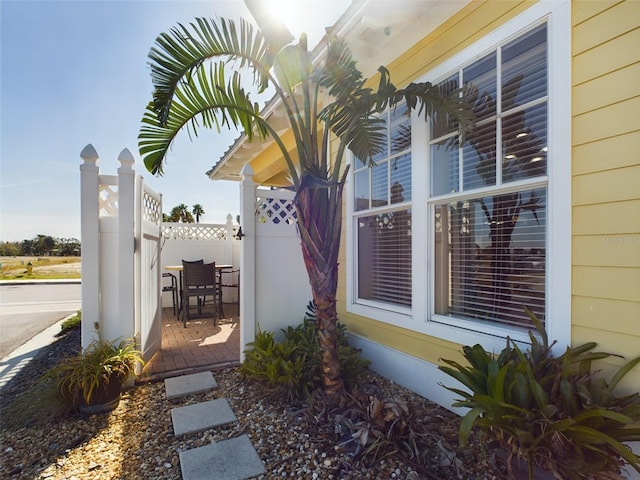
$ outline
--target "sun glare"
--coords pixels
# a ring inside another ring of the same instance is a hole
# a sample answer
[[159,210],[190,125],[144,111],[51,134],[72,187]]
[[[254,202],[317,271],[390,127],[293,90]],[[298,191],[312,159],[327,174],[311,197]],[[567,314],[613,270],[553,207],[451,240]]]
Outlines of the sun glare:
[[286,26],[296,39],[298,39],[301,33],[305,32],[304,26],[306,23],[304,8],[306,2],[298,0],[268,0],[270,14],[274,17],[279,18],[284,22]]
[[325,32],[325,28],[333,25],[349,4],[350,0],[268,0],[269,11],[273,16],[281,19],[297,41],[302,33],[307,33],[310,47],[314,45],[321,40]]

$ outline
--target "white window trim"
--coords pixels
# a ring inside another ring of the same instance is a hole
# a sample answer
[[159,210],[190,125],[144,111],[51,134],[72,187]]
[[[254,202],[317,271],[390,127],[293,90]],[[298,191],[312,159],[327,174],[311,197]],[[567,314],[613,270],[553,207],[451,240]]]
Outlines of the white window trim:
[[[549,121],[548,132],[549,156],[548,160],[547,263],[546,326],[549,339],[558,341],[555,350],[562,351],[571,341],[571,6],[570,1],[543,0],[481,39],[419,79],[433,81],[483,55],[498,44],[516,36],[536,23],[547,19],[548,31],[548,71],[549,91],[548,114]],[[430,277],[431,262],[428,254],[432,240],[429,231],[430,208],[427,203],[428,167],[427,125],[413,111],[412,116],[412,175],[413,303],[411,309],[375,306],[356,302],[355,235],[351,181],[347,182],[347,220],[346,230],[347,262],[346,307],[348,312],[446,340],[465,345],[480,343],[487,349],[498,351],[504,347],[506,336],[518,341],[527,342],[527,332],[499,325],[483,327],[479,332],[477,323],[466,328],[464,322],[457,322],[456,326],[435,321],[430,316]]]

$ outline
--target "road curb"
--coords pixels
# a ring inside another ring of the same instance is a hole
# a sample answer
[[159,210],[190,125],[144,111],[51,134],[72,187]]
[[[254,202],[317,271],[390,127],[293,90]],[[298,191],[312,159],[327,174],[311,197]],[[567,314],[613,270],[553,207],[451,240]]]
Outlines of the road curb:
[[61,331],[61,324],[66,320],[76,315],[77,311],[60,320],[39,333],[0,360],[0,390],[14,378],[38,353],[43,348],[56,341],[58,335]]
[[26,280],[0,280],[0,286],[7,285],[32,285],[39,284],[37,285],[46,284],[81,284],[81,279],[44,279],[40,280],[32,279]]

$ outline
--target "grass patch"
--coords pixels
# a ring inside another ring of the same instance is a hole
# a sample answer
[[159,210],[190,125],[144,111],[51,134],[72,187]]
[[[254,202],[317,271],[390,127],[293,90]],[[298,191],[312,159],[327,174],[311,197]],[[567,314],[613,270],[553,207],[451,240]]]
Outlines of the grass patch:
[[80,328],[81,324],[81,311],[79,311],[74,315],[64,320],[61,325],[61,330],[60,334],[65,333],[71,329]]

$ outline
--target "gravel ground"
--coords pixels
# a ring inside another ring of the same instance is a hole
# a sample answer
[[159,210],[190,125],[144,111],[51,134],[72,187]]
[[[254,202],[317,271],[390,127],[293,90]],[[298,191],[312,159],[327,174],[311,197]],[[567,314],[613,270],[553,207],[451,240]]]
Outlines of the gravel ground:
[[[220,388],[173,404],[165,399],[163,382],[139,385],[125,391],[117,409],[109,413],[90,416],[66,413],[61,416],[53,401],[42,391],[34,393],[34,379],[65,355],[79,348],[79,333],[72,332],[45,349],[2,391],[0,445],[2,452],[0,478],[23,479],[180,479],[179,452],[248,433],[268,472],[258,479],[399,479],[403,480],[444,479],[484,480],[505,478],[493,459],[486,455],[476,437],[464,450],[457,446],[458,418],[453,414],[374,374],[367,380],[388,397],[400,398],[407,402],[411,412],[420,411],[430,425],[432,458],[429,470],[417,473],[410,461],[406,461],[397,453],[372,461],[353,458],[348,448],[341,446],[333,428],[316,420],[306,409],[265,399],[259,386],[244,380],[237,368],[213,372]],[[239,422],[177,439],[172,432],[170,408],[222,397],[228,400]],[[53,411],[50,415],[43,414],[38,405]]]

